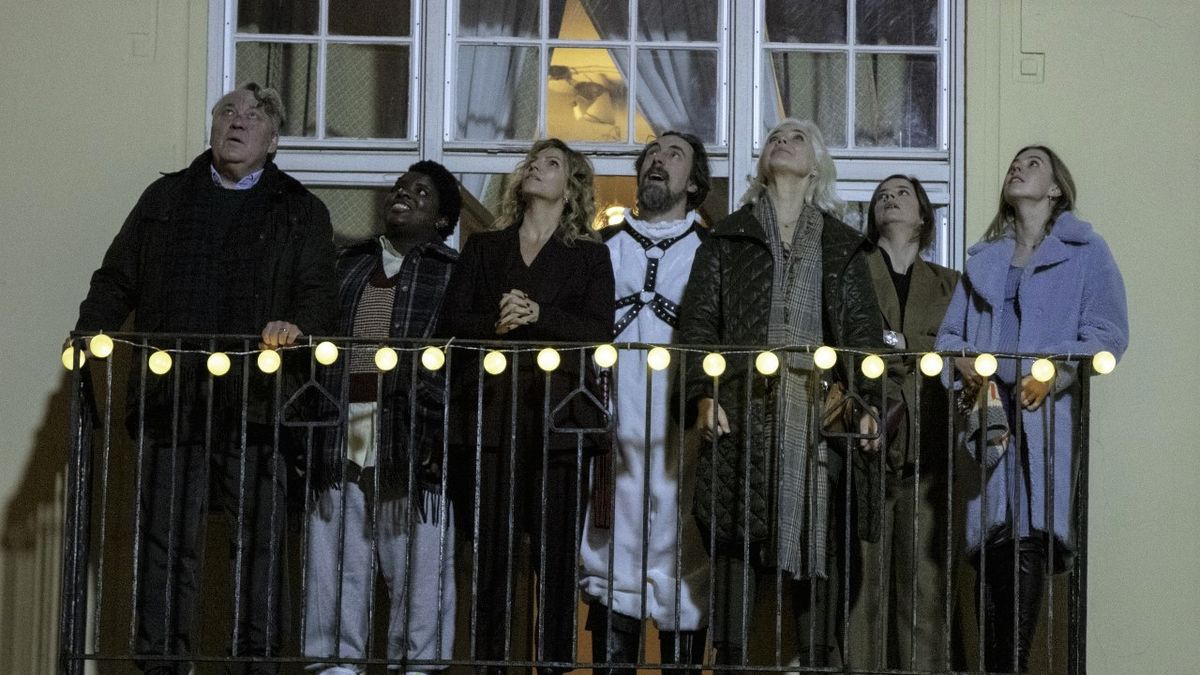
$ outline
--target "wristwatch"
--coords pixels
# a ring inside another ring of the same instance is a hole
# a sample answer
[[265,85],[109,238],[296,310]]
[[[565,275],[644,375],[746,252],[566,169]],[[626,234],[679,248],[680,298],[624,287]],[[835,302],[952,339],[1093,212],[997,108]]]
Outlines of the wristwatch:
[[883,341],[885,345],[891,348],[896,348],[899,343],[899,336],[895,331],[889,330],[885,330],[883,333]]

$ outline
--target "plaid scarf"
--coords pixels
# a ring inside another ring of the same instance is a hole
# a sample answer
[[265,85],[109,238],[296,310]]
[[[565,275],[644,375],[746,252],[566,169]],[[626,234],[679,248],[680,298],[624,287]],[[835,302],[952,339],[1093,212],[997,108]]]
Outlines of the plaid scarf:
[[[775,449],[770,455],[768,485],[774,493],[768,501],[778,512],[771,519],[778,564],[795,578],[826,577],[825,561],[828,518],[827,448],[816,433],[819,427],[811,403],[817,380],[810,353],[788,352],[784,358],[774,408],[769,408],[768,447]],[[775,263],[768,333],[770,345],[813,345],[822,341],[821,239],[824,218],[816,206],[806,205],[800,215],[788,250],[782,242],[774,207],[765,194],[756,204],[755,215],[765,230]]]

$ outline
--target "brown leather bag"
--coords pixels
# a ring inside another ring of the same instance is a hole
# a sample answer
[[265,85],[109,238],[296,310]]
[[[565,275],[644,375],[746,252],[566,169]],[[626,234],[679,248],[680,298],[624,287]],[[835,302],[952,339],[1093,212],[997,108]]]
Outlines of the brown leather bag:
[[[839,382],[834,382],[829,386],[825,398],[822,419],[822,429],[827,434],[845,434],[851,429],[855,429],[857,424],[857,400],[846,395],[844,386]],[[890,446],[907,414],[907,408],[903,398],[889,398],[882,417],[887,431],[886,444]]]

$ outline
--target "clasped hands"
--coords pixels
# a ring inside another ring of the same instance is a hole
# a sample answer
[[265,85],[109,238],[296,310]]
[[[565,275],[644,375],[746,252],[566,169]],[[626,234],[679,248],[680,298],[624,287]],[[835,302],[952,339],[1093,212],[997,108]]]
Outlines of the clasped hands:
[[496,335],[504,335],[518,327],[535,324],[538,320],[540,315],[540,306],[528,297],[526,293],[518,289],[514,289],[502,294],[499,304],[499,317],[494,328]]

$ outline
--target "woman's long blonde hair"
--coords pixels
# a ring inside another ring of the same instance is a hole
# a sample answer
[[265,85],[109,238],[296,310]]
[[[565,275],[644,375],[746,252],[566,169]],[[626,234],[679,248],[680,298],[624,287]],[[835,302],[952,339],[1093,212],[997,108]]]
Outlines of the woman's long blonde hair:
[[593,178],[594,171],[588,158],[555,137],[535,142],[525,157],[509,176],[503,195],[499,215],[494,224],[494,229],[503,229],[521,220],[528,204],[521,190],[522,181],[529,165],[543,149],[554,148],[560,150],[566,159],[565,203],[555,236],[569,246],[580,240],[600,241],[599,235],[592,227],[595,210]]
[[[785,128],[796,128],[805,133],[813,147],[816,164],[816,172],[809,182],[804,201],[814,205],[822,211],[836,217],[841,218],[845,210],[845,203],[837,196],[836,187],[837,174],[835,165],[819,127],[812,121],[789,117],[781,121],[770,132],[766,138]],[[756,168],[756,174],[749,178],[749,186],[741,200],[741,205],[757,203],[766,190],[771,178],[771,171],[764,152],[759,158]]]
[[[1049,147],[1041,145],[1029,145],[1022,148],[1013,156],[1013,160],[1028,150],[1039,150],[1046,154],[1049,160],[1054,180],[1061,193],[1054,201],[1050,218],[1045,225],[1045,231],[1049,232],[1053,224],[1062,213],[1074,210],[1077,192],[1071,173],[1061,158]],[[998,209],[983,237],[984,241],[994,241],[1002,238],[1015,229],[1015,208],[1006,201],[1002,186]]]

